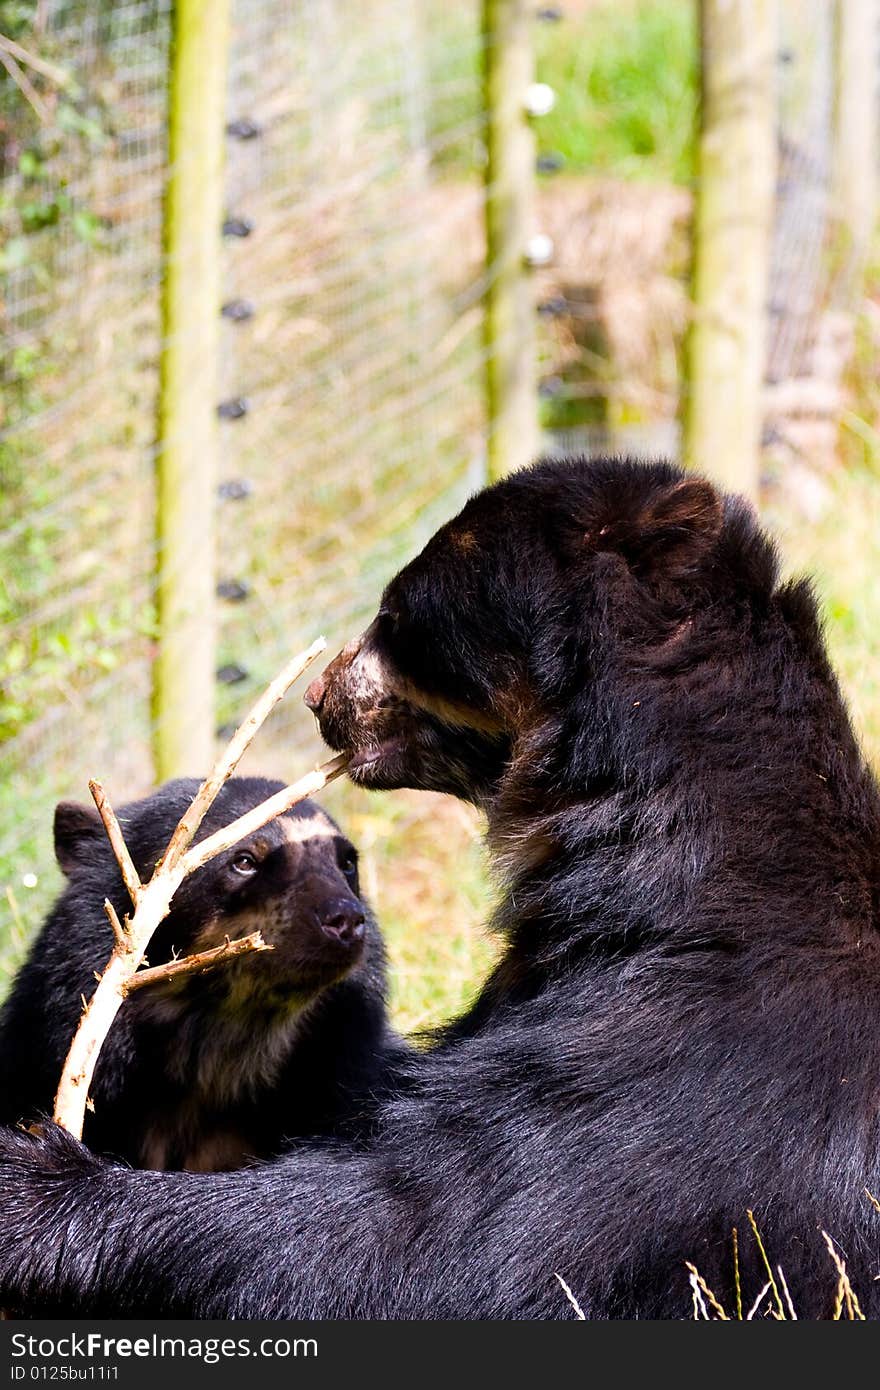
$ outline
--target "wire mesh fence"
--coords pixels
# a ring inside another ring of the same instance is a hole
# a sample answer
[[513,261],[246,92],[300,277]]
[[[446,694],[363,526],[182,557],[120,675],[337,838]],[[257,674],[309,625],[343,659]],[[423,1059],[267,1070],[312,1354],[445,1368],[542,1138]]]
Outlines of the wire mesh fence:
[[[289,653],[325,630],[331,647],[358,628],[390,574],[483,475],[480,54],[479,6],[381,0],[359,5],[235,0],[229,73],[219,413],[222,457],[216,507],[219,616],[217,727],[232,724]],[[0,883],[6,886],[3,937],[34,921],[53,886],[49,826],[56,799],[82,795],[88,776],[99,773],[118,796],[137,796],[152,784],[150,670],[155,648],[155,432],[170,4],[84,2],[42,4],[34,20],[10,30],[29,56],[63,70],[35,110],[18,83],[3,84],[4,365],[2,594],[4,774],[0,794]],[[274,725],[258,758],[276,775],[292,774],[318,752],[313,726],[293,701]]]
[[[541,393],[550,446],[559,452],[616,450],[644,455],[679,454],[680,422],[689,385],[681,356],[690,320],[688,277],[692,258],[691,225],[697,170],[682,157],[675,177],[648,184],[634,161],[631,177],[564,178],[554,172],[560,161],[552,143],[565,121],[591,121],[590,95],[616,76],[622,120],[643,121],[646,113],[626,107],[627,84],[639,54],[608,76],[600,55],[633,43],[631,14],[597,6],[593,50],[577,60],[578,88],[553,129],[539,126],[540,214],[556,248],[551,266],[539,276],[538,309],[543,366]],[[770,254],[766,331],[767,442],[801,448],[803,415],[831,420],[839,406],[840,361],[828,361],[836,330],[833,312],[853,305],[841,302],[833,185],[835,0],[779,0],[774,16],[777,135],[776,193]],[[684,125],[696,119],[700,61],[697,6],[669,6],[661,39],[676,79],[675,102],[685,107]],[[646,150],[659,138],[675,146],[657,111],[665,94],[659,84],[653,91],[655,128],[640,132]],[[814,429],[825,464],[833,455],[833,437]],[[544,42],[544,63],[558,69],[558,56]],[[818,369],[835,377],[829,384],[816,383],[817,355],[823,359]]]
[[[224,733],[290,653],[324,630],[331,648],[359,629],[389,575],[485,477],[488,440],[485,301],[500,272],[485,248],[484,4],[479,0],[320,0],[231,0],[221,251],[222,303],[216,401],[220,469],[211,521],[216,537],[216,733]],[[168,179],[168,79],[174,7],[169,0],[42,0],[35,6],[0,0],[0,249],[2,337],[0,655],[0,969],[11,970],[18,943],[54,890],[49,828],[55,800],[82,796],[89,775],[100,775],[118,799],[142,794],[154,782],[152,672],[160,637],[156,609],[157,398],[162,341],[163,195]],[[551,263],[534,273],[542,425],[549,450],[677,455],[685,375],[699,59],[696,5],[687,0],[628,6],[571,1],[569,17],[534,30],[539,76],[563,81],[556,114],[537,126],[536,226],[556,245]],[[841,309],[832,250],[833,0],[780,0],[776,64],[779,163],[767,317],[768,441],[783,442],[787,461],[813,448],[802,421],[825,399],[820,449],[830,452],[842,359],[828,312]],[[295,775],[319,753],[311,720],[293,699],[275,716],[250,765],[277,776]],[[193,552],[207,517],[191,514]],[[533,7],[552,22],[558,7]]]

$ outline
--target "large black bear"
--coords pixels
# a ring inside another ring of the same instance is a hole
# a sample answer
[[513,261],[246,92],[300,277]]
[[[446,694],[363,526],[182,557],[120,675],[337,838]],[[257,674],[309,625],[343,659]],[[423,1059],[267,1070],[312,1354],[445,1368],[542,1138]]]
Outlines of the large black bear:
[[[265,826],[185,879],[148,951],[153,965],[262,930],[273,951],[231,961],[211,971],[145,987],[127,999],[100,1054],[83,1133],[89,1147],[140,1167],[210,1171],[235,1168],[254,1158],[274,1155],[293,1137],[343,1132],[367,1123],[387,1077],[405,1062],[404,1044],[390,1032],[386,1019],[384,950],[374,918],[359,892],[357,851],[322,808],[307,800]],[[8,1124],[51,1110],[53,1097],[82,1006],[113,945],[102,904],[109,897],[121,917],[130,904],[98,813],[75,803],[60,803],[55,814],[55,854],[68,881],[0,1011],[0,1122]],[[145,882],[197,788],[198,782],[181,778],[122,808],[119,816],[138,871]],[[227,781],[198,832],[199,840],[252,809],[283,787],[281,783],[242,777]]]
[[353,776],[365,786],[459,785],[470,757],[506,891],[494,921],[508,948],[472,1011],[420,1059],[407,1094],[382,1103],[374,1133],[360,1144],[302,1148],[259,1170],[215,1175],[132,1173],[101,1162],[57,1130],[40,1140],[7,1131],[0,1136],[0,1294],[45,1310],[74,1301],[82,1312],[360,1318],[547,1318],[572,1316],[555,1274],[566,1279],[589,1317],[682,1317],[691,1309],[684,1261],[694,1262],[731,1312],[734,1304],[733,1226],[739,1226],[739,1269],[747,1298],[767,1277],[743,1216],[752,1207],[772,1262],[781,1264],[801,1318],[829,1314],[837,1281],[819,1228],[837,1238],[866,1313],[880,1315],[880,1220],[863,1191],[880,1189],[880,935],[880,797],[855,741],[826,653],[808,585],[778,583],[776,558],[747,505],[666,464],[546,461],[476,496],[388,586],[377,618],[306,693],[330,745],[354,749]]

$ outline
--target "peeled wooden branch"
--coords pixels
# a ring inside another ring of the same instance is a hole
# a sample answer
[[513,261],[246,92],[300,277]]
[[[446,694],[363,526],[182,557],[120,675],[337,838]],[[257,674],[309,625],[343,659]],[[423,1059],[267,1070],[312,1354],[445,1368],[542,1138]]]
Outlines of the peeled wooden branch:
[[7,36],[0,34],[0,50],[47,78],[57,86],[63,88],[72,85],[71,74],[64,69],[49,62],[27,50],[23,46]]
[[174,867],[191,842],[206,814],[222,787],[232,774],[257,732],[291,686],[324,650],[326,645],[324,638],[319,638],[308,650],[291,660],[257,700],[200,787],[193,801],[175,829],[158,867]]
[[12,55],[6,50],[5,46],[0,46],[0,63],[34,111],[42,125],[48,124],[50,119],[49,109],[29,78]]
[[[191,841],[211,805],[266,718],[290,686],[325,648],[321,639],[306,652],[294,659],[264,692],[217,761],[176,828],[148,884],[141,884],[116,818],[99,783],[90,784],[123,878],[134,903],[133,915],[121,923],[111,904],[104,904],[114,935],[114,948],[92,998],[85,1007],[64,1066],[55,1101],[54,1120],[77,1137],[81,1137],[88,1093],[100,1049],[128,992],[160,977],[155,972],[164,970],[163,978],[184,972],[184,960],[142,972],[136,985],[134,979],[154,932],[169,911],[175,891],[190,873],[308,796],[313,795],[344,771],[349,758],[339,755],[192,848]],[[202,953],[202,959],[186,958],[193,970],[211,968],[246,950],[267,949],[262,939]]]
[[92,778],[88,785],[109,840],[133,905],[137,907],[140,894],[143,886],[138,873],[127,848],[120,825],[101,784]]
[[243,938],[232,940],[228,938],[219,946],[184,957],[178,958],[158,966],[140,970],[130,978],[125,987],[126,997],[144,986],[166,981],[180,976],[201,973],[227,961],[248,953],[270,951],[275,948],[263,939],[258,931]]
[[258,806],[189,849],[180,862],[184,876],[189,874],[264,825],[308,797],[316,794],[328,783],[340,775],[346,768],[350,759],[348,754],[340,754],[272,796]]

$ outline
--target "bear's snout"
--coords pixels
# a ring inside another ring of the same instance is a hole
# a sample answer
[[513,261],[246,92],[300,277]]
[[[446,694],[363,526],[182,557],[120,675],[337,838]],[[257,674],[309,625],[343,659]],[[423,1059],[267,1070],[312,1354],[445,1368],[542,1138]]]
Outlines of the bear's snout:
[[327,904],[321,917],[320,925],[323,933],[327,936],[343,945],[354,945],[363,940],[365,929],[365,913],[360,903],[356,899],[341,898]]
[[323,672],[311,682],[304,693],[304,702],[309,710],[316,715],[320,713],[326,693],[326,683]]
[[376,646],[375,622],[358,638],[348,644],[309,685],[304,694],[304,703],[317,718],[322,736],[329,746],[340,752],[378,744],[382,737],[380,724],[387,716],[389,708],[400,704],[397,686],[398,674],[383,652]]

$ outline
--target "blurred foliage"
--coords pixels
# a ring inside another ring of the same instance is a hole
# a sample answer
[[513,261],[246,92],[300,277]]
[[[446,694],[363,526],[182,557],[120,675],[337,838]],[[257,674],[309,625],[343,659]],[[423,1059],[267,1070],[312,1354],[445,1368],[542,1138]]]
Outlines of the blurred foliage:
[[553,112],[536,122],[540,151],[564,156],[566,172],[602,174],[690,183],[694,174],[694,136],[698,94],[698,43],[695,5],[688,0],[626,0],[622,3],[589,5],[558,24],[541,26],[538,37],[537,77],[553,86],[557,98]]
[[[66,227],[82,241],[93,244],[100,239],[103,224],[93,211],[77,201],[70,187],[79,167],[110,139],[110,115],[94,89],[81,86],[77,81],[67,53],[56,51],[48,35],[39,35],[39,60],[54,70],[53,76],[31,68],[26,60],[9,59],[18,78],[5,70],[0,73],[0,175],[4,180],[4,191],[0,206],[0,275],[29,265],[43,284],[52,277],[52,242],[37,236],[48,228]],[[33,6],[0,2],[0,32],[29,51]]]
[[[566,13],[562,21],[536,26],[536,77],[553,87],[557,99],[552,113],[535,120],[539,153],[562,155],[566,174],[605,174],[691,184],[694,174],[695,147],[694,136],[698,94],[698,41],[695,5],[689,0],[608,0]],[[431,51],[429,123],[436,129],[449,132],[435,150],[435,162],[454,171],[472,167],[485,153],[476,149],[469,127],[478,113],[478,86],[473,80],[473,55],[467,44],[456,42],[456,28],[465,22],[452,7]]]

